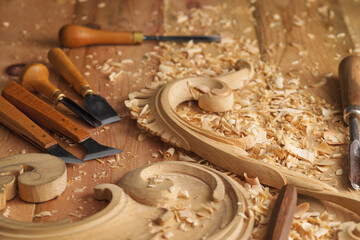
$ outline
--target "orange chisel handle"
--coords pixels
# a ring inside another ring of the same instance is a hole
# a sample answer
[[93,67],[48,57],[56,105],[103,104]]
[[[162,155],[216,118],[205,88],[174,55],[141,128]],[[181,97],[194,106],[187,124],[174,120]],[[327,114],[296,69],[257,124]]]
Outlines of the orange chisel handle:
[[46,66],[40,63],[35,63],[27,66],[22,72],[19,78],[21,79],[21,84],[23,87],[31,92],[35,92],[40,93],[44,95],[49,99],[56,102],[60,99],[65,96],[59,89],[50,83],[49,78],[49,72]]
[[105,44],[124,44],[128,45],[133,44],[141,44],[143,40],[143,32],[123,32],[103,30],[99,30],[86,27],[79,25],[69,24],[62,27],[59,32],[59,40],[61,44],[65,47],[70,47],[70,48],[90,45]]
[[80,94],[84,97],[89,94],[92,94],[93,92],[89,84],[82,75],[63,50],[59,48],[53,48],[49,50],[48,54],[48,58],[50,62],[51,62],[58,73],[63,76],[68,83],[73,86],[74,89]]
[[84,130],[79,126],[37,97],[21,86],[15,82],[9,82],[5,87],[2,94],[7,100],[40,125],[54,131],[66,136],[74,141],[79,143],[85,140],[90,137],[89,133]]
[[57,144],[56,140],[54,139],[19,110],[5,99],[4,97],[0,96],[0,122],[13,131],[43,150]]

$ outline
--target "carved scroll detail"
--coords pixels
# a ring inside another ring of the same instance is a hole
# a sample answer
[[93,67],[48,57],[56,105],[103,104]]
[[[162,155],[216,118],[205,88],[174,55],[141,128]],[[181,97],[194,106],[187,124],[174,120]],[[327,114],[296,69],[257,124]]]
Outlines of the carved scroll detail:
[[[176,80],[169,83],[156,83],[148,88],[144,89],[139,92],[129,94],[129,100],[125,102],[130,111],[133,118],[137,119],[138,127],[155,135],[161,136],[162,140],[173,144],[179,147],[193,152],[222,168],[226,169],[240,175],[246,173],[252,177],[258,176],[261,183],[278,189],[287,184],[292,184],[296,186],[299,193],[315,197],[324,200],[330,201],[345,207],[355,212],[360,215],[360,208],[354,207],[360,205],[360,200],[339,194],[336,189],[322,182],[284,168],[276,167],[248,157],[246,157],[246,153],[242,148],[238,147],[238,142],[234,139],[224,137],[212,132],[204,130],[185,121],[177,114],[176,109],[178,105],[186,101],[195,100],[194,94],[189,86],[202,86],[200,90],[206,88],[207,81],[203,78],[190,78],[186,79]],[[216,79],[223,82],[234,84],[236,81],[236,72],[218,77]],[[145,106],[147,106],[146,116],[139,118],[139,114]],[[208,79],[209,89],[213,89],[213,79]],[[243,62],[242,66],[248,65]]]
[[[245,190],[231,178],[214,170],[194,163],[178,162],[165,162],[154,164],[137,169],[129,173],[121,179],[120,184],[123,188],[113,184],[102,184],[95,187],[94,195],[97,200],[108,200],[109,204],[101,211],[83,220],[72,223],[66,220],[49,223],[28,223],[20,222],[0,216],[0,239],[10,239],[15,240],[26,239],[55,240],[74,239],[87,240],[148,239],[163,239],[165,234],[172,234],[171,239],[200,239],[205,236],[209,239],[248,239],[251,235],[254,223],[254,216],[249,210],[251,206],[250,198]],[[162,181],[152,181],[155,179],[162,179]],[[149,188],[149,183],[155,185]]]
[[6,204],[6,200],[10,200],[16,196],[18,187],[18,192],[21,199],[28,202],[41,202],[50,200],[60,195],[66,189],[66,167],[64,162],[59,158],[46,154],[40,154],[34,153],[32,154],[24,154],[7,157],[0,160],[0,209],[4,208]]

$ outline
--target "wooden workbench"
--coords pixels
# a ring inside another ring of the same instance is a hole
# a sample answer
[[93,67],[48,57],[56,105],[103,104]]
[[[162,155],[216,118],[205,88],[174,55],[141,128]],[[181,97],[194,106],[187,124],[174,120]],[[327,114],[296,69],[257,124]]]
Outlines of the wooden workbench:
[[[262,0],[253,1],[237,0],[220,1],[212,0],[185,1],[111,0],[94,1],[56,0],[34,0],[30,1],[20,0],[0,0],[0,90],[11,80],[17,80],[17,77],[9,77],[5,72],[5,68],[11,64],[41,62],[48,64],[47,53],[50,48],[60,46],[57,39],[58,30],[65,24],[71,23],[86,24],[91,23],[99,26],[103,29],[118,30],[141,30],[146,34],[161,34],[164,30],[163,25],[168,15],[169,7],[186,12],[187,8],[224,3],[240,7],[237,23],[239,32],[249,27],[256,29],[246,36],[258,41],[260,51],[259,58],[268,61],[274,61],[284,74],[297,69],[303,84],[317,83],[325,76],[331,76],[324,86],[314,93],[340,108],[340,95],[337,74],[337,67],[341,59],[354,49],[359,49],[360,41],[360,1],[355,0],[303,1],[276,0],[272,1]],[[162,160],[161,155],[153,158],[152,153],[166,150],[169,146],[156,137],[149,137],[141,141],[138,140],[139,131],[134,120],[130,119],[123,104],[128,94],[142,88],[153,80],[151,76],[140,79],[133,79],[130,75],[110,84],[105,75],[95,69],[95,62],[102,65],[108,58],[123,59],[131,59],[135,62],[126,70],[138,73],[140,68],[151,69],[157,66],[142,66],[140,63],[145,53],[153,50],[157,42],[148,42],[138,46],[96,46],[65,50],[82,73],[88,72],[86,79],[97,93],[105,97],[121,116],[122,121],[108,125],[109,129],[100,128],[96,129],[90,127],[59,106],[56,107],[90,132],[93,138],[99,142],[123,150],[121,157],[122,167],[110,169],[109,156],[98,161],[88,161],[85,165],[68,167],[68,186],[64,193],[56,199],[45,203],[37,204],[26,203],[17,198],[7,203],[8,217],[23,221],[52,221],[68,217],[75,221],[88,217],[106,206],[106,202],[91,200],[94,186],[100,183],[116,183],[127,172],[143,165]],[[0,157],[22,153],[41,152],[36,148],[0,124]],[[82,99],[65,81],[52,71],[50,76],[51,82],[66,93],[70,97],[82,105]],[[294,27],[291,20],[293,15],[309,17],[313,23],[303,27]],[[318,16],[318,7],[327,4],[335,15],[327,20]],[[291,63],[298,59],[297,53],[300,47],[310,53],[302,58],[302,64],[295,65]],[[275,14],[280,16],[283,24],[281,28],[271,26]],[[51,210],[52,216],[40,218],[33,218],[34,214]],[[67,149],[82,158],[83,153],[62,143]],[[341,35],[334,40],[328,34]],[[344,173],[344,182],[348,181]],[[85,191],[73,191],[80,188]],[[92,65],[89,70],[86,65]],[[121,56],[117,54],[121,50]]]

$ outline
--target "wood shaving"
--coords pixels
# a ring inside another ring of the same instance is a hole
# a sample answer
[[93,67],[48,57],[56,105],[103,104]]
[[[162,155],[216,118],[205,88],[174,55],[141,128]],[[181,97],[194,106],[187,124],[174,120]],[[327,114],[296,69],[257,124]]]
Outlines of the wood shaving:
[[34,215],[33,218],[39,218],[43,217],[52,216],[52,213],[49,211],[43,211],[39,213]]
[[174,156],[175,150],[174,148],[169,148],[163,155],[166,160],[169,160]]
[[97,8],[105,8],[106,7],[106,3],[104,2],[99,3],[97,4]]

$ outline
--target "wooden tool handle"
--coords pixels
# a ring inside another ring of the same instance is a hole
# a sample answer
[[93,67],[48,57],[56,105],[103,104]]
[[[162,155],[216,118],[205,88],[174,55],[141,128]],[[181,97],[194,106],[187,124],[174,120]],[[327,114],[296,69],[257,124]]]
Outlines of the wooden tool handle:
[[25,138],[25,139],[30,141],[38,147],[44,150],[49,147],[58,143],[42,129],[26,116],[19,110],[11,104],[4,98],[0,95],[0,122],[13,131]]
[[119,32],[115,31],[99,30],[86,27],[79,25],[69,24],[62,27],[59,32],[59,40],[61,44],[65,47],[78,47],[90,45],[107,44],[138,44],[142,43],[143,39],[143,34],[140,32]]
[[21,83],[23,87],[29,91],[41,93],[51,100],[57,102],[60,98],[64,96],[61,92],[60,90],[50,83],[49,78],[49,72],[46,66],[42,64],[38,63],[33,63],[35,64],[28,65],[22,72],[20,76]]
[[285,185],[280,191],[276,200],[275,204],[273,208],[268,227],[267,233],[264,239],[267,240],[287,240],[291,227],[295,210],[297,199],[297,191],[295,185]]
[[69,84],[71,84],[76,91],[84,97],[88,94],[93,93],[89,84],[84,78],[77,68],[67,56],[63,50],[59,48],[52,48],[48,53],[48,58],[49,60],[53,65],[57,72],[61,74]]
[[91,136],[88,133],[69,119],[44,102],[21,86],[15,82],[9,82],[3,90],[3,96],[11,103],[19,109],[33,120],[42,126],[66,136],[76,142],[81,142]]
[[360,106],[360,57],[353,55],[347,57],[342,60],[339,66],[339,74],[341,91],[342,105],[344,109],[348,106]]

